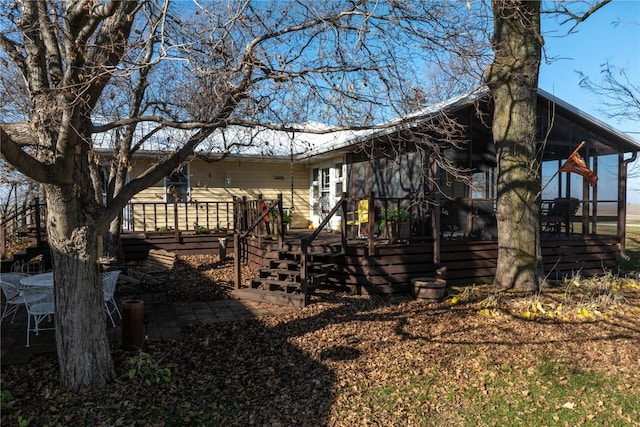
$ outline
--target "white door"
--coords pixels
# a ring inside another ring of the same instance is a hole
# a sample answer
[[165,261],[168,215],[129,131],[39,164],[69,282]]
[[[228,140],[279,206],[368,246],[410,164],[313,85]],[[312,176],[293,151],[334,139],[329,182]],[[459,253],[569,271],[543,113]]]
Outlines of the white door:
[[[344,166],[342,162],[334,162],[318,165],[311,168],[311,187],[310,191],[311,209],[310,215],[312,220],[313,226],[316,227],[324,220],[336,204],[340,197],[343,191],[343,186]],[[330,224],[330,229],[339,229],[341,222],[340,211],[332,217]]]

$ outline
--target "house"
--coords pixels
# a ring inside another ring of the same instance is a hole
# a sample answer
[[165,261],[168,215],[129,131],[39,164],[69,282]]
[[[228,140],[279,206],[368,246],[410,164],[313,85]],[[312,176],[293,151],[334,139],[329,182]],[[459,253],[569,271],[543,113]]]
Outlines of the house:
[[[411,278],[434,275],[436,267],[447,266],[447,280],[459,284],[490,281],[496,269],[497,248],[494,212],[496,195],[496,160],[490,127],[492,107],[487,89],[482,89],[371,129],[322,134],[263,131],[250,134],[260,148],[269,147],[273,152],[239,152],[215,161],[200,152],[169,177],[135,196],[125,213],[123,230],[144,233],[150,239],[156,231],[171,230],[177,234],[172,249],[180,249],[178,231],[194,232],[200,229],[242,233],[263,213],[256,201],[281,200],[283,211],[291,215],[293,230],[308,230],[309,226],[333,231],[336,238],[322,251],[315,251],[319,262],[334,266],[323,278],[324,283],[350,286],[362,292],[392,292],[406,290]],[[538,132],[542,162],[541,226],[544,267],[550,278],[559,278],[576,273],[593,274],[617,267],[618,257],[624,254],[627,168],[640,149],[639,142],[546,92],[538,90]],[[252,241],[248,259],[257,268],[268,268],[273,250],[284,251],[282,242],[259,238]],[[588,168],[600,177],[593,186],[579,174],[558,171],[578,146]],[[390,223],[392,211],[408,212],[407,235],[394,239],[384,225]],[[135,176],[164,152],[160,150],[148,150],[136,156],[131,174]],[[469,172],[463,175],[442,166],[449,163]],[[443,136],[442,120],[457,123]],[[298,245],[323,246],[316,241],[308,242],[306,234]],[[240,210],[244,209],[244,224],[238,221]],[[242,138],[239,132],[232,132],[234,138]]]
[[[233,224],[232,205],[217,211],[215,221],[204,202],[261,198],[270,202],[282,193],[283,207],[292,214],[292,229],[306,229],[309,224],[316,228],[327,219],[324,229],[345,230],[349,238],[365,237],[370,244],[362,245],[363,239],[356,239],[352,245],[353,255],[347,250],[342,251],[342,267],[334,270],[333,282],[387,288],[406,283],[415,276],[432,274],[436,265],[447,265],[449,281],[464,283],[491,280],[496,261],[495,198],[496,161],[490,128],[491,104],[486,90],[479,91],[414,113],[373,129],[325,134],[298,133],[294,135],[274,132],[262,134],[272,148],[278,139],[295,140],[295,146],[306,148],[279,154],[250,153],[234,154],[214,164],[196,155],[172,176],[136,196],[131,206],[141,203],[171,203],[178,196],[180,209],[196,209],[180,227],[188,230],[193,221],[211,228],[239,229]],[[538,96],[538,128],[542,161],[542,210],[545,266],[552,279],[579,272],[591,274],[617,266],[617,256],[624,255],[626,188],[626,169],[640,147],[635,140],[540,89]],[[410,236],[399,245],[391,245],[381,225],[392,208],[406,208],[410,213]],[[580,152],[588,167],[600,177],[593,188],[581,175],[557,171],[583,140]],[[443,112],[462,126],[444,143],[436,123],[443,119]],[[469,171],[466,180],[435,165],[433,150],[437,150],[441,158]],[[371,200],[368,215],[375,220],[361,224],[356,216],[359,201]],[[136,158],[133,174],[162,152],[148,152]],[[570,212],[555,212],[564,200],[578,200]],[[348,206],[326,217],[345,194]],[[403,260],[390,262],[384,259],[384,251],[393,248],[393,257]],[[142,225],[135,213],[128,219],[138,230]]]

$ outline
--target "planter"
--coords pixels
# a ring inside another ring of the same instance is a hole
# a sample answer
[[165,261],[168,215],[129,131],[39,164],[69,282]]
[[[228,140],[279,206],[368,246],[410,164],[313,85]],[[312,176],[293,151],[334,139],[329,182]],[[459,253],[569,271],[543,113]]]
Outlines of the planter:
[[390,243],[394,243],[400,240],[408,240],[410,236],[410,222],[390,222],[385,226],[386,235]]
[[412,286],[412,291],[415,298],[418,299],[433,301],[442,301],[446,295],[446,280],[437,278],[416,278],[411,280]]
[[124,350],[133,351],[141,349],[144,341],[144,302],[140,300],[128,300],[122,302],[122,347]]

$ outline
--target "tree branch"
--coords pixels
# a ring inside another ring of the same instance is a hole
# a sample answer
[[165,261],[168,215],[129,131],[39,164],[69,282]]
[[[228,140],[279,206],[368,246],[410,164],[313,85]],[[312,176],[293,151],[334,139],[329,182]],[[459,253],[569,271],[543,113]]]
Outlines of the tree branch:
[[38,7],[39,25],[46,52],[49,72],[53,85],[54,86],[58,85],[63,79],[63,68],[60,50],[55,33],[55,23],[50,21],[49,14],[44,3],[38,2]]
[[568,18],[560,22],[560,25],[563,25],[570,21],[574,21],[573,26],[569,29],[568,33],[573,32],[578,25],[583,22],[587,19],[594,13],[611,2],[611,0],[603,0],[594,4],[585,12],[580,15],[575,14],[571,12],[568,8],[563,5],[561,5],[559,14],[560,13],[570,16]]
[[20,71],[26,83],[28,74],[26,65],[25,58],[20,51],[17,46],[15,42],[7,38],[4,34],[0,34],[0,49],[4,50],[7,54],[13,63]]
[[[0,151],[8,162],[18,167],[21,172],[27,176],[35,180],[45,184],[52,183],[50,171],[52,166],[40,162],[22,150],[23,144],[16,142],[9,133],[16,134],[19,127],[8,126],[3,124],[0,128]],[[7,131],[4,130],[7,126]]]

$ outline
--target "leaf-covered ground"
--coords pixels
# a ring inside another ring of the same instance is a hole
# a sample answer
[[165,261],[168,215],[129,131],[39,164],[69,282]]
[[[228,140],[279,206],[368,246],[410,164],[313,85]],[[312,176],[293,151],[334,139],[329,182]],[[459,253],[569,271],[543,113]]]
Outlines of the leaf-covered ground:
[[[480,287],[456,289],[443,303],[417,301],[408,296],[366,297],[320,291],[309,307],[282,316],[225,324],[192,326],[182,341],[148,343],[144,356],[114,351],[118,377],[108,389],[80,397],[58,391],[56,362],[53,357],[41,357],[31,363],[3,368],[1,389],[12,393],[0,419],[2,426],[18,425],[21,418],[27,425],[236,426],[308,426],[573,425],[640,425],[640,287],[635,279],[620,279],[608,276],[596,280],[575,280],[532,296],[496,294]],[[180,273],[185,283],[171,292],[184,298],[225,298],[229,296],[231,264],[191,258],[191,267]],[[203,287],[219,280],[221,289],[204,291],[192,282],[199,276]],[[138,369],[129,377],[132,361]]]

